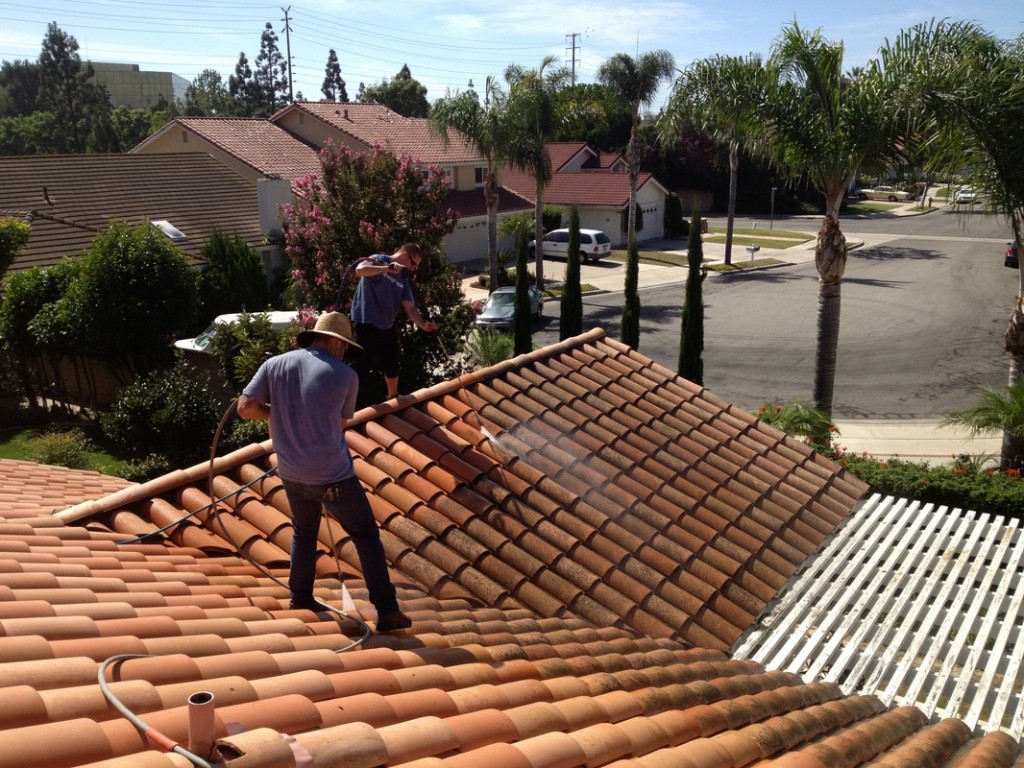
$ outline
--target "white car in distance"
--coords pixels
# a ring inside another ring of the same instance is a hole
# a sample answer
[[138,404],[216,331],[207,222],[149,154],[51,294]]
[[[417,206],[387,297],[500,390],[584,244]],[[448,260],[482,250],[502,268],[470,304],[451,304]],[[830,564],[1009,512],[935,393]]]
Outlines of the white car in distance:
[[[610,238],[603,231],[591,229],[580,229],[580,248],[581,256],[584,261],[597,260],[610,254],[611,250]],[[546,234],[542,241],[542,250],[543,256],[554,256],[567,257],[569,241],[569,228],[555,229]],[[529,245],[529,251],[531,258],[535,255],[536,241],[532,240]]]
[[[194,352],[208,352],[214,336],[219,326],[237,323],[242,313],[231,313],[217,316],[207,328],[196,337],[176,340],[173,345],[179,349]],[[286,328],[292,323],[298,321],[298,311],[269,311],[261,313],[248,313],[253,316],[265,315],[274,328],[280,330]]]

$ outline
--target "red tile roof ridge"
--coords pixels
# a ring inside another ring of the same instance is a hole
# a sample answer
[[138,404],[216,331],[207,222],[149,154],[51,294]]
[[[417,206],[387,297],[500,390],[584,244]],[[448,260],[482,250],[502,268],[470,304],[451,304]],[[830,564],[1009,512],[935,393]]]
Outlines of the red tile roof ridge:
[[[190,485],[199,481],[205,481],[211,470],[210,462],[204,462],[185,469],[176,470],[152,480],[129,487],[98,499],[85,501],[54,513],[55,517],[68,524],[166,494],[178,487]],[[272,442],[267,440],[261,443],[254,443],[214,459],[212,470],[214,474],[219,474],[272,453]]]
[[[602,328],[594,328],[579,335],[484,368],[462,374],[456,378],[418,391],[360,409],[348,423],[350,428],[374,421],[414,406],[452,394],[464,403],[470,395],[465,388],[501,376],[510,371],[522,368],[528,361],[537,362],[561,355],[569,351],[605,338],[607,332]],[[631,349],[627,346],[615,341],[615,346],[625,352]]]

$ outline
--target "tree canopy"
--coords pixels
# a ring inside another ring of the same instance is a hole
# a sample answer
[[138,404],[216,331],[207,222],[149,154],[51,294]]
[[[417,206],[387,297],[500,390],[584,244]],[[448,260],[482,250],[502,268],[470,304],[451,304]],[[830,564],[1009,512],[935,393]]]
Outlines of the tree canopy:
[[404,65],[392,80],[384,79],[379,83],[368,87],[361,83],[356,100],[361,103],[380,104],[405,117],[427,117],[430,110],[426,87],[412,76],[408,65]]

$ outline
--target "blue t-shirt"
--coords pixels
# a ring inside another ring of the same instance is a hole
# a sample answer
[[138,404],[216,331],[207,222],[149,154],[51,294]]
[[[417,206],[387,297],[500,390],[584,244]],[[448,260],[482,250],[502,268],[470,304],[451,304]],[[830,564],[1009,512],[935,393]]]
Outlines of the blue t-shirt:
[[[360,279],[354,295],[350,313],[352,322],[370,324],[384,330],[392,327],[403,302],[414,298],[408,278],[404,270],[398,273],[384,273]],[[391,257],[385,254],[377,254],[367,258],[373,265],[386,265],[392,263]]]
[[358,375],[346,364],[323,349],[311,347],[295,350],[273,357],[264,362],[244,390],[244,394],[271,405],[270,429],[274,448],[278,458],[278,474],[282,479],[314,485],[326,485],[354,476],[354,468],[341,420],[353,417],[358,389]]

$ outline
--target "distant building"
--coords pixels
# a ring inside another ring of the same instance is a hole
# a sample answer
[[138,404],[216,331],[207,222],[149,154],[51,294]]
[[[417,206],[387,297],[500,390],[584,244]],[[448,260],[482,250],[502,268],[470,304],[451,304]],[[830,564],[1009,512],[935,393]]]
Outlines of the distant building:
[[125,106],[131,108],[153,109],[163,103],[172,104],[175,100],[183,101],[190,82],[184,78],[169,72],[141,71],[139,65],[114,63],[90,62],[95,74],[94,81],[107,87],[112,107]]

